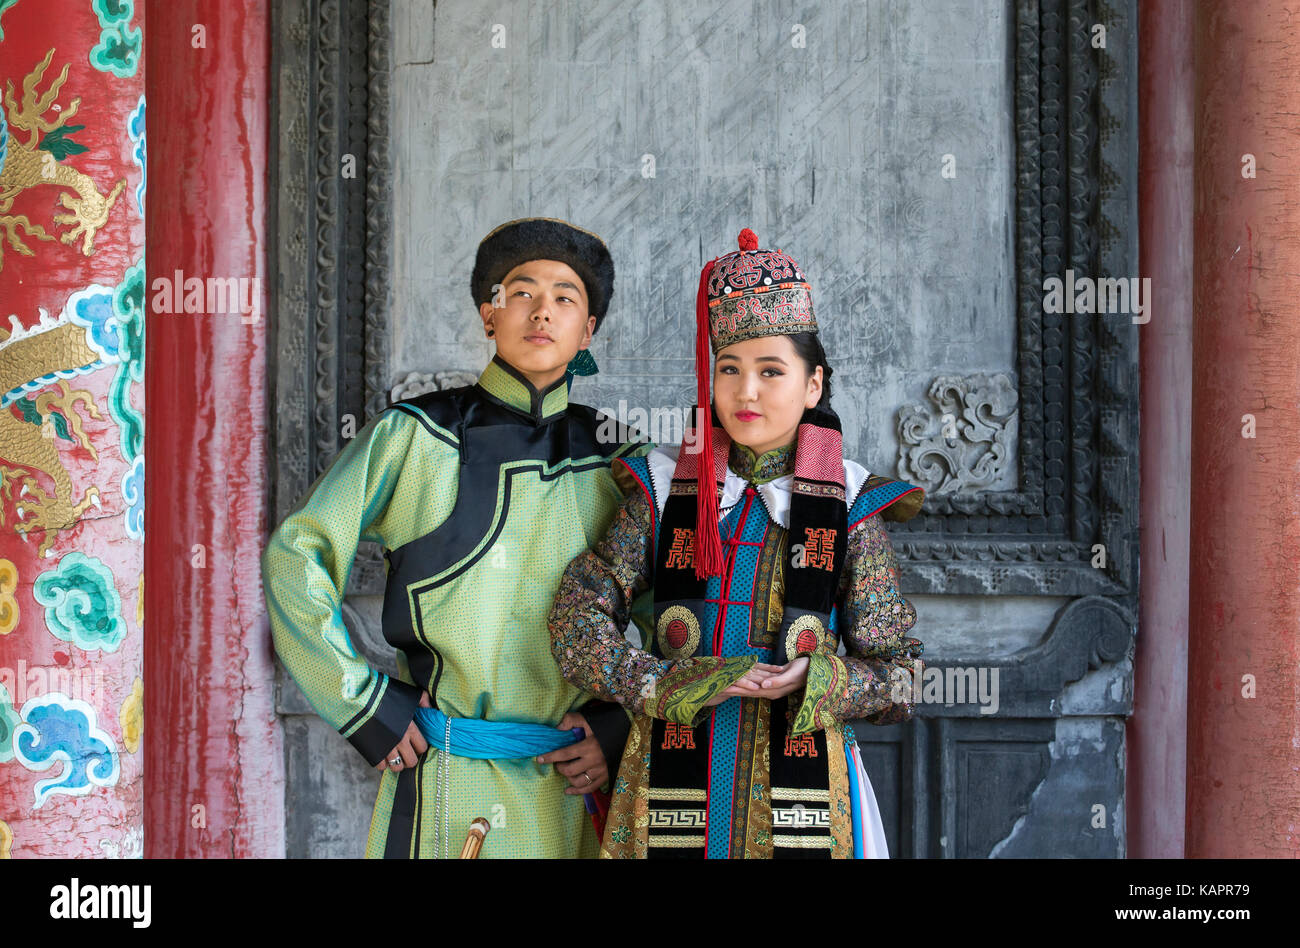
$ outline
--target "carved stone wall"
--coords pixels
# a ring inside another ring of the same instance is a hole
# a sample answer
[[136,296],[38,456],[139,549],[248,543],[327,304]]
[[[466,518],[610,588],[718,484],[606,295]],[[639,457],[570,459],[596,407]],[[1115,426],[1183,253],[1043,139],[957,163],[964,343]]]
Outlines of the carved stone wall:
[[[907,855],[1123,855],[1123,716],[1130,711],[1137,572],[1137,347],[1129,315],[1052,314],[1043,305],[1046,278],[1136,276],[1136,21],[1132,0],[954,0],[930,4],[826,2],[794,14],[777,0],[739,0],[706,10],[670,3],[514,4],[487,11],[465,0],[287,0],[277,8],[279,267],[276,514],[282,516],[341,446],[348,414],[357,426],[389,400],[474,378],[491,355],[468,292],[476,242],[500,221],[531,214],[564,217],[605,236],[618,267],[612,308],[592,347],[601,374],[575,382],[574,399],[614,412],[691,405],[693,290],[703,260],[731,249],[741,226],[797,257],[811,277],[848,453],[869,468],[929,487],[924,513],[891,531],[931,665],[997,670],[1001,696],[995,714],[968,704],[923,704],[909,725],[858,729],[896,853]],[[290,731],[291,853],[304,856],[360,852],[374,779],[352,749],[317,719],[286,677],[279,707],[294,718]],[[384,561],[370,549],[354,565],[344,617],[360,649],[381,668],[392,663],[378,626]]]

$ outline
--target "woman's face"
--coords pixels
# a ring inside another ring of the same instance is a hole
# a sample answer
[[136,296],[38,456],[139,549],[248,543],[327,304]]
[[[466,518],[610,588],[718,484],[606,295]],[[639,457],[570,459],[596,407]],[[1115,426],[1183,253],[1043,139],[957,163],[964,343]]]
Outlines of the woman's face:
[[713,380],[714,402],[720,422],[732,440],[748,447],[758,455],[794,441],[803,411],[818,404],[822,390],[822,368],[818,365],[811,375],[786,334],[750,339],[730,345],[718,352],[715,360]]

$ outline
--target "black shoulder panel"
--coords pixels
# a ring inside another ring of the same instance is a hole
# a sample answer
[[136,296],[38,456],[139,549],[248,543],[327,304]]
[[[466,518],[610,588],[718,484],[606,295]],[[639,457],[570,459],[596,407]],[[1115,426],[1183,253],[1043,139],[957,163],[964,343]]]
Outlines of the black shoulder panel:
[[629,442],[640,444],[648,443],[646,436],[586,405],[569,403],[568,416],[570,420],[570,444],[573,457],[596,456],[612,458],[618,455],[622,447]]
[[[410,415],[418,420],[430,434],[444,441],[448,440],[444,434],[426,424],[426,417],[453,435],[456,441],[447,442],[458,448],[462,438],[467,405],[474,398],[472,385],[455,388],[433,391],[393,403],[390,407]],[[419,408],[419,411],[410,411],[409,407]]]

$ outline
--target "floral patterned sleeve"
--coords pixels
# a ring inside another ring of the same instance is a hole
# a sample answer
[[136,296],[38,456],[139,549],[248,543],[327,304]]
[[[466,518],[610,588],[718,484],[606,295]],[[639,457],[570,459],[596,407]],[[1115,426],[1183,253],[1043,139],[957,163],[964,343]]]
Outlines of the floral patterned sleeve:
[[592,550],[580,554],[566,567],[548,620],[554,657],[567,681],[599,697],[616,701],[631,711],[681,723],[693,723],[703,716],[705,702],[742,676],[754,664],[751,656],[728,659],[705,657],[670,663],[632,645],[624,636],[633,601],[650,586],[653,574],[652,545],[653,521],[648,499],[640,489],[630,486],[616,463],[613,469],[627,496],[604,537]]
[[623,635],[629,621],[632,602],[649,587],[653,571],[651,558],[652,518],[648,500],[642,490],[633,488],[626,495],[605,536],[595,547],[572,560],[564,572],[549,618],[553,653],[566,680],[602,698],[612,700],[637,713],[644,712],[644,702],[657,679],[669,672],[672,664],[632,645]]
[[908,686],[921,668],[922,643],[907,634],[918,619],[913,605],[899,594],[897,560],[879,512],[860,522],[849,534],[839,626],[847,654],[842,660],[847,673],[846,687],[835,697],[829,710],[834,718],[841,721],[860,718],[871,724],[886,725],[910,720],[913,711],[910,687],[896,689],[893,677],[906,670]]

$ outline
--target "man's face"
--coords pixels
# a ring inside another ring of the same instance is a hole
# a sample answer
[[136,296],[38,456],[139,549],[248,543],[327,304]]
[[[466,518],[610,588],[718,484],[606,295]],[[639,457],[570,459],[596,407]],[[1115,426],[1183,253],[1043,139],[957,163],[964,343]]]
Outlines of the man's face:
[[579,351],[590,345],[597,319],[588,312],[588,298],[584,284],[571,267],[559,261],[540,259],[525,262],[508,272],[502,282],[502,289],[493,301],[481,305],[480,313],[486,327],[495,330],[492,338],[501,357],[525,375],[537,388],[543,388],[562,376],[568,363]]

